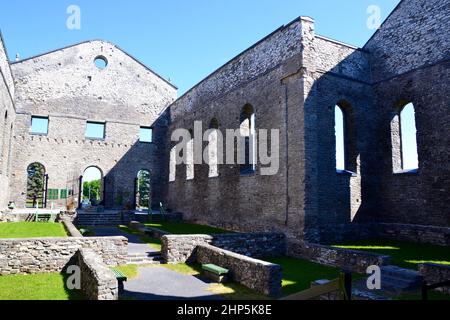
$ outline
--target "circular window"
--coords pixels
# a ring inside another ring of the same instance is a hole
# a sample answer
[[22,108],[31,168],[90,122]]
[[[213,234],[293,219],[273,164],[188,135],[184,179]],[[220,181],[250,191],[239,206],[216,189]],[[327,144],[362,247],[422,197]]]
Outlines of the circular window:
[[96,66],[98,68],[102,70],[106,68],[108,64],[108,62],[106,58],[102,56],[99,56],[95,58],[94,63]]

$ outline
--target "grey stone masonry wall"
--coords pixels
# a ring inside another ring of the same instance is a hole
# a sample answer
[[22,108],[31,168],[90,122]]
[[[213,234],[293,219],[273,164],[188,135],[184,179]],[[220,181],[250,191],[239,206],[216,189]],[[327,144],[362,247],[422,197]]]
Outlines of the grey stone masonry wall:
[[[450,281],[450,266],[428,263],[420,265],[419,270],[421,274],[424,278],[424,280],[428,285],[432,285],[440,283],[447,281]],[[449,286],[442,288],[440,288],[437,290],[450,295],[450,287]]]
[[196,262],[196,250],[199,245],[203,244],[207,244],[212,242],[213,237],[208,235],[166,235],[161,237],[162,247],[161,253],[165,262],[169,264],[187,263]]
[[304,259],[321,264],[340,268],[346,271],[361,273],[365,273],[368,266],[375,265],[381,266],[390,264],[390,256],[374,254],[360,251],[343,249],[327,246],[309,243],[289,242],[288,245],[288,255],[292,257]]
[[201,264],[215,264],[226,269],[230,270],[230,275],[231,280],[241,284],[259,293],[273,297],[277,297],[281,295],[282,270],[281,266],[267,262],[255,259],[209,245],[199,245],[197,249],[197,261]]
[[[89,41],[39,56],[13,63],[11,67],[15,78],[17,116],[13,138],[13,151],[14,157],[10,199],[20,207],[25,207],[27,180],[27,168],[31,163],[38,162],[44,166],[49,177],[49,189],[68,189],[73,191],[73,200],[78,201],[79,178],[89,166],[97,166],[101,171],[104,179],[102,188],[106,207],[134,209],[134,183],[139,170],[151,171],[152,205],[157,206],[163,199],[167,184],[165,168],[165,143],[168,118],[165,112],[167,106],[176,99],[177,89],[114,45],[103,41]],[[88,121],[105,123],[105,139],[91,139],[85,135]],[[32,116],[49,117],[48,134],[32,134],[30,129]],[[139,141],[140,126],[153,128],[153,143],[144,143]],[[94,60],[98,55],[108,59],[108,66],[102,70],[95,66]],[[67,199],[48,200],[63,209],[68,203]]]
[[196,260],[196,248],[202,244],[210,244],[223,249],[250,257],[257,258],[279,257],[285,255],[286,251],[286,240],[284,235],[279,233],[266,233],[242,234],[238,233],[236,234],[197,235],[166,235],[162,237],[162,253],[164,260],[168,263],[172,264],[188,262],[192,262]]
[[389,78],[393,76],[401,74],[425,65],[430,65],[442,60],[450,58],[449,52],[448,21],[450,14],[450,3],[446,0],[402,0],[398,6],[365,46],[363,48],[371,53],[372,71],[375,82]]
[[88,249],[80,249],[76,254],[77,263],[81,270],[81,289],[88,300],[118,300],[119,296],[118,289],[118,283],[113,273],[103,262],[101,258],[94,250]]
[[19,239],[4,239],[0,240],[0,275],[19,274],[28,274],[54,272],[61,272],[68,264],[73,263],[75,253],[82,248],[90,248],[100,256],[105,264],[109,266],[116,266],[126,264],[127,258],[127,250],[128,242],[126,238],[122,237],[94,237],[92,238],[53,238]]
[[450,228],[428,226],[414,225],[396,224],[382,223],[380,224],[376,224],[377,233],[380,238],[417,243],[422,243],[443,246],[448,246],[450,251]]
[[71,218],[68,217],[64,215],[60,217],[60,220],[64,225],[67,231],[71,237],[73,237],[82,238],[83,236],[80,231],[76,228],[71,219]]
[[6,50],[1,33],[0,36],[0,211],[5,210],[10,200],[9,196],[11,172],[12,154],[12,137],[14,129],[14,124],[16,113],[14,102],[15,88]]

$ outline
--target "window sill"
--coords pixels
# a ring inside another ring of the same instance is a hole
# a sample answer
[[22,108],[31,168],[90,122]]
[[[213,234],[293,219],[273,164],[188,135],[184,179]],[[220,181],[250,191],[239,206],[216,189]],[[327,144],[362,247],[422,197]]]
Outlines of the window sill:
[[153,144],[153,140],[152,142],[140,141],[139,140],[139,144],[148,145],[152,145]]
[[345,170],[338,170],[337,168],[336,173],[339,175],[341,175],[353,177],[357,177],[358,175],[355,173],[351,171]]
[[104,141],[107,139],[103,138],[97,138],[89,137],[85,137],[86,140],[95,141]]
[[48,133],[40,133],[30,132],[30,135],[35,136],[48,136]]
[[240,172],[240,176],[243,177],[249,177],[254,176],[256,175],[256,171],[248,171],[244,172]]
[[401,175],[413,175],[411,176],[418,175],[419,173],[419,169],[414,169],[410,170],[406,170],[396,171],[392,174],[396,176]]

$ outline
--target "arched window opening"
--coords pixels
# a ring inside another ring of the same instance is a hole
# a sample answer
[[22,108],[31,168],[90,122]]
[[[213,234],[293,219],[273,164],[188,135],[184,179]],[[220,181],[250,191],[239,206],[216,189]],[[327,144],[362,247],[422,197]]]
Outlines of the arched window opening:
[[336,105],[335,108],[335,132],[336,140],[335,138],[336,146],[336,171],[346,171],[346,165],[345,142],[345,116],[343,111],[340,106]]
[[103,173],[98,167],[92,166],[87,168],[84,172],[82,182],[82,208],[85,209],[91,207],[95,207],[101,205],[103,201]]
[[191,139],[187,144],[186,149],[186,179],[189,180],[193,180],[195,177],[194,156],[194,142],[193,131],[191,130],[190,129]]
[[136,182],[136,210],[141,211],[149,211],[151,207],[151,176],[150,171],[146,170],[140,170],[137,175]]
[[393,168],[395,173],[404,172],[410,172],[419,169],[416,122],[415,115],[415,109],[413,103],[408,103],[398,110],[393,118],[391,125],[392,139]]
[[176,166],[177,168],[176,159],[176,146],[174,146],[170,151],[169,171],[169,182],[175,182],[176,180]]
[[241,174],[250,174],[256,172],[256,141],[255,130],[256,126],[255,121],[255,115],[253,107],[247,103],[242,110],[240,120],[240,134],[244,139],[245,143],[244,148],[244,152],[245,160],[240,162],[240,170]]
[[219,123],[217,119],[213,118],[210,123],[209,129],[208,142],[208,153],[209,175],[210,178],[219,177],[218,164],[218,135]]
[[359,165],[358,160],[359,153],[357,147],[357,139],[355,118],[352,106],[346,100],[342,100],[335,105],[335,132],[336,170],[339,174],[343,172],[354,175],[359,173]]
[[28,166],[27,171],[27,191],[26,208],[43,208],[45,204],[45,198],[46,176],[46,172],[45,168],[42,164],[38,163],[33,163]]

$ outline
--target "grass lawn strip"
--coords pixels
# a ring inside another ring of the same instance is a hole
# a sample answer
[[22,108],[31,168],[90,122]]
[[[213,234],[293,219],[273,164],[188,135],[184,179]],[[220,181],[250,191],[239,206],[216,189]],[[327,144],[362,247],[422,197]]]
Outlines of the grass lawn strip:
[[16,223],[0,223],[0,238],[5,239],[43,238],[44,237],[67,237],[67,233],[62,223],[50,223],[22,222],[18,222]]

